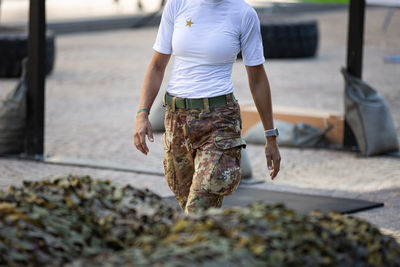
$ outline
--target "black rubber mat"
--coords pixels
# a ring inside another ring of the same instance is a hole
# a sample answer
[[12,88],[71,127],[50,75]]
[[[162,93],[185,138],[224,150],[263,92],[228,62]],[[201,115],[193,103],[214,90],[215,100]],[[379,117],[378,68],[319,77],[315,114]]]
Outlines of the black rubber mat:
[[[340,198],[315,195],[291,193],[266,190],[254,189],[242,186],[232,195],[224,198],[223,208],[238,206],[244,207],[256,201],[261,201],[272,204],[281,203],[285,204],[289,208],[293,209],[301,213],[306,214],[313,210],[318,210],[322,212],[327,213],[332,210],[338,211],[343,214],[347,214],[384,206],[384,203],[379,203],[356,199]],[[173,203],[177,204],[174,197],[168,197],[167,199]]]

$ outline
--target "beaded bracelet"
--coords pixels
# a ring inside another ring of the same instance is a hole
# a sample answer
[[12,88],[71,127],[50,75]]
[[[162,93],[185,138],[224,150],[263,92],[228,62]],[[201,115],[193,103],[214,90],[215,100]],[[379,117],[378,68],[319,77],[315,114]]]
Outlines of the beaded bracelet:
[[145,109],[141,109],[136,113],[139,114],[139,113],[144,111],[147,112],[149,114],[150,114],[149,110]]

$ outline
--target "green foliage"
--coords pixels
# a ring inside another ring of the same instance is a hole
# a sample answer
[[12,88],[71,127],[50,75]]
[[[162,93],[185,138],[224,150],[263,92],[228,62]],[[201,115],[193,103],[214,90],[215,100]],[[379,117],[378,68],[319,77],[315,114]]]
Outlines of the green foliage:
[[21,188],[11,187],[7,192],[0,192],[0,265],[48,265],[52,266],[63,265],[78,267],[83,266],[262,266],[400,266],[400,245],[391,237],[382,235],[378,229],[364,220],[335,213],[325,215],[315,211],[308,216],[299,214],[281,205],[272,206],[262,203],[255,203],[247,208],[236,208],[221,210],[211,209],[204,213],[188,216],[171,207],[158,196],[148,191],[138,190],[128,186],[124,187],[117,186],[107,181],[93,180],[89,177],[71,177],[35,182],[24,182]]

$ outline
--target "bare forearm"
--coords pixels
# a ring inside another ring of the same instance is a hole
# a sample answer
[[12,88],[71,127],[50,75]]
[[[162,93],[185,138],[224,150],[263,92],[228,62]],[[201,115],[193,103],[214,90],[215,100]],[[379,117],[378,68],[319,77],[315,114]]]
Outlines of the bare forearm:
[[150,110],[151,107],[159,91],[164,75],[164,70],[162,70],[158,69],[151,65],[149,65],[144,80],[142,87],[139,106],[139,109],[146,109]]
[[150,142],[153,142],[153,134],[151,125],[148,118],[148,112],[142,112],[144,108],[149,111],[160,88],[164,75],[165,69],[169,61],[170,55],[154,52],[152,59],[146,72],[141,92],[139,107],[140,113],[139,111],[136,117],[136,122],[135,129],[133,137],[136,148],[143,153],[147,155],[149,151],[145,138],[147,135]]
[[273,119],[273,114],[271,96],[271,92],[269,84],[268,79],[263,68],[259,70],[258,69],[255,77],[249,77],[249,84],[252,95],[254,101],[262,122],[264,129],[270,129],[274,128]]
[[[267,76],[264,69],[263,65],[256,66],[246,66],[246,68],[248,75],[250,89],[257,109],[265,130],[274,128],[273,120],[273,116],[271,96],[271,92]],[[268,136],[266,141],[265,150],[265,154],[266,156],[268,169],[271,170],[270,175],[272,180],[276,177],[280,169],[280,163],[281,159],[277,142],[276,136]]]
[[148,67],[144,78],[139,105],[139,109],[146,109],[150,110],[155,98],[159,91],[164,75],[166,67],[170,58],[170,55],[158,53],[159,52],[155,52]]

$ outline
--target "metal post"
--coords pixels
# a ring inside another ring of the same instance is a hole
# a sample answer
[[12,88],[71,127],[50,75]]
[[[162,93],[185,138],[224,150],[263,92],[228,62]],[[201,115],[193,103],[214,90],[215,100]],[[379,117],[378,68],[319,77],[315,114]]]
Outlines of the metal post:
[[26,144],[25,151],[28,157],[32,157],[43,156],[44,150],[44,120],[45,98],[45,53],[46,39],[45,34],[46,30],[45,7],[45,0],[30,0],[29,19],[28,59],[28,68],[27,77],[28,81],[27,106],[27,121]]
[[[361,79],[362,77],[362,70],[363,48],[364,25],[365,9],[365,0],[350,0],[349,7],[348,32],[347,57],[347,72]],[[345,123],[344,132],[344,146],[350,147],[357,145],[354,135],[351,130],[346,121]]]

